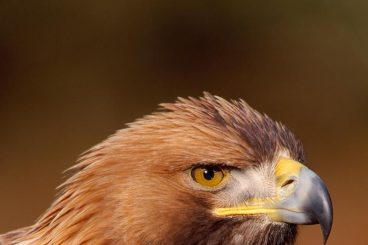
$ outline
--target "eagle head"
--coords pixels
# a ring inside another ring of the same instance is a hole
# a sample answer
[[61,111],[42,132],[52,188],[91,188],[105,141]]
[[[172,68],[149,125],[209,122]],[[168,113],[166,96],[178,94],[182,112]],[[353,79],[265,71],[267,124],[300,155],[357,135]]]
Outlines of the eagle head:
[[9,240],[33,244],[79,244],[91,242],[95,244],[235,244],[261,245],[294,244],[299,224],[320,224],[326,242],[332,223],[332,207],[327,188],[318,175],[304,165],[304,155],[302,145],[285,126],[256,111],[243,101],[229,101],[207,93],[201,98],[179,98],[177,102],[162,104],[159,111],[134,122],[85,153],[79,161],[71,170],[73,174],[61,187],[61,192],[49,209],[34,225],[18,232],[5,235]]

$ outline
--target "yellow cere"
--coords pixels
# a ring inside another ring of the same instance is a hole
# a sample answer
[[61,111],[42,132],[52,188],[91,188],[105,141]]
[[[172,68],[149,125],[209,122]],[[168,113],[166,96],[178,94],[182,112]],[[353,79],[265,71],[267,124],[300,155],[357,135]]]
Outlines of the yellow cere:
[[305,166],[298,162],[291,159],[285,158],[281,158],[277,163],[275,167],[275,175],[278,187],[282,186],[287,180],[293,177],[298,177],[299,174],[301,169],[301,168]]
[[225,170],[219,167],[215,166],[199,166],[201,167],[197,167],[193,168],[191,174],[193,179],[198,183],[203,186],[210,187],[214,187],[218,185],[222,182],[224,178],[227,174],[227,170]]

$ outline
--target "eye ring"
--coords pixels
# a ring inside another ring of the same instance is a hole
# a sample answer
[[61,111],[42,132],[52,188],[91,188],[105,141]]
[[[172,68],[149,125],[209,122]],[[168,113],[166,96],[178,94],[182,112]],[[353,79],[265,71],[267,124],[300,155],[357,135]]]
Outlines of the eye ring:
[[219,166],[214,166],[208,165],[210,166],[199,166],[192,168],[191,172],[191,176],[194,181],[203,186],[212,188],[217,186],[222,183],[226,176],[227,176],[228,172],[227,170]]

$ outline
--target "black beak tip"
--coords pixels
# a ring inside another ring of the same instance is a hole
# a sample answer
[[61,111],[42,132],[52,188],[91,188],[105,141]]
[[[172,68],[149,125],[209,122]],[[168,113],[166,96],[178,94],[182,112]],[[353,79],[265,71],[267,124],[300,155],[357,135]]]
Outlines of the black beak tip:
[[329,236],[330,231],[328,230],[324,230],[322,227],[323,237],[323,242],[324,240],[323,244],[326,244]]
[[320,225],[322,230],[323,236],[324,244],[326,244],[331,231],[332,225],[332,213],[331,216],[327,219],[324,220],[328,222],[321,222]]

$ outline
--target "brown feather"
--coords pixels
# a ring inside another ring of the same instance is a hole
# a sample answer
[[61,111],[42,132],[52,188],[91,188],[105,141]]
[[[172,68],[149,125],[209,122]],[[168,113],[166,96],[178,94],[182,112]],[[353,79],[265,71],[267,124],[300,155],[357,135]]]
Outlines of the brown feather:
[[194,190],[184,183],[183,173],[196,163],[217,163],[239,168],[244,168],[272,160],[279,149],[287,149],[292,157],[300,161],[304,159],[302,146],[287,128],[254,110],[242,100],[229,102],[219,97],[205,93],[205,97],[198,99],[191,98],[185,99],[181,98],[175,103],[161,105],[160,111],[144,117],[129,125],[84,154],[76,165],[69,170],[75,173],[62,185],[59,196],[45,213],[33,226],[0,236],[0,244],[82,244],[86,243],[101,244],[293,244],[297,229],[292,225],[265,225],[255,218],[223,219],[215,217],[209,212],[214,202],[213,193]]

